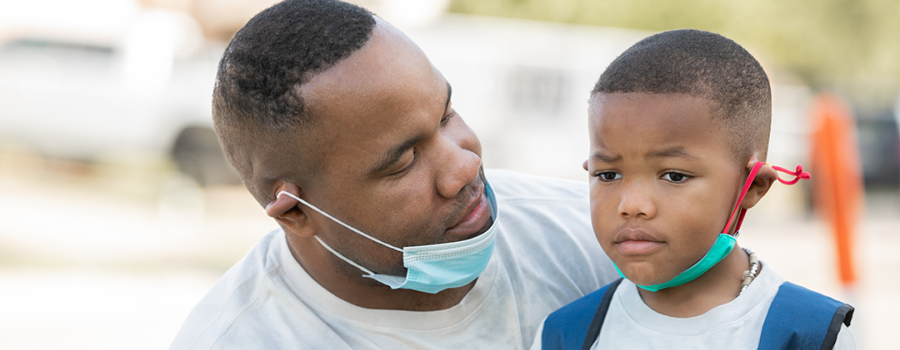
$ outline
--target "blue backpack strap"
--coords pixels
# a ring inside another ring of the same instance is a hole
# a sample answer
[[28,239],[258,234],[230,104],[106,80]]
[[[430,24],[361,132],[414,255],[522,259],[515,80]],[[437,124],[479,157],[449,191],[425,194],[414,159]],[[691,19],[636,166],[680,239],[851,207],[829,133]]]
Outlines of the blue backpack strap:
[[[550,314],[545,321],[541,337],[542,344],[542,350],[571,349],[581,349],[587,343],[588,349],[599,334],[602,323],[608,309],[611,298],[622,279],[620,278],[615,281],[589,294],[582,297]],[[590,330],[595,332],[589,344],[587,338]]]
[[795,350],[822,350],[832,349],[834,345],[842,324],[849,326],[852,319],[854,308],[848,304],[843,303],[789,282],[785,282],[780,287],[769,309],[763,326],[758,349]]

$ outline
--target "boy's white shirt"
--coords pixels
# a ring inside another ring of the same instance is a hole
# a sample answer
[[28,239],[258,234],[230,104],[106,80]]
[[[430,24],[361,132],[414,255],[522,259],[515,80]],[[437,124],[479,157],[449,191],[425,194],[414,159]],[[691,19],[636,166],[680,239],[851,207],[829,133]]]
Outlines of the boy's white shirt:
[[[688,318],[676,318],[657,313],[644,303],[635,284],[626,279],[620,284],[613,297],[600,335],[593,345],[591,349],[742,349],[753,350],[757,349],[762,328],[770,305],[784,279],[767,265],[763,265],[759,275],[742,295],[699,316]],[[839,350],[856,349],[854,337],[846,326],[842,326],[834,348]],[[533,343],[532,350],[541,349],[542,324]]]

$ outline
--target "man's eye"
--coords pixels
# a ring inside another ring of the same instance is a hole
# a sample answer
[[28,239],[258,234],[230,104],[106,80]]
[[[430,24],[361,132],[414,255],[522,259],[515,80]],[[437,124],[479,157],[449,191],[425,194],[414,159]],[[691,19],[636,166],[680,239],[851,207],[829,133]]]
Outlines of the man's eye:
[[620,173],[612,172],[602,172],[597,174],[598,177],[603,181],[612,181],[617,180],[622,178],[622,176]]
[[445,124],[456,114],[455,111],[451,111],[451,113],[450,113],[440,120],[440,124],[443,125]]
[[416,164],[417,160],[416,153],[414,149],[413,152],[412,158],[405,167],[399,170],[392,173],[388,174],[388,176],[395,176],[400,175],[408,171],[409,170]]
[[663,179],[673,182],[683,182],[690,178],[688,175],[676,172],[668,172],[664,174],[663,175]]

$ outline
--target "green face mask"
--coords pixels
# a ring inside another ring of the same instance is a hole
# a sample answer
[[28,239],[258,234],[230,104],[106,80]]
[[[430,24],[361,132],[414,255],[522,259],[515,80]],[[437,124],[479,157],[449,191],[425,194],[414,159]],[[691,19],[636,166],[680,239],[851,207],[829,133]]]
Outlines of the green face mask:
[[[702,275],[729,254],[735,245],[736,241],[734,236],[721,232],[712,247],[701,260],[696,263],[689,268],[668,281],[663,283],[648,286],[638,285],[641,288],[653,292],[667,288],[681,285],[691,281]],[[620,276],[626,278],[619,268],[614,264]]]
[[[727,223],[708,252],[696,263],[687,269],[666,282],[648,286],[638,285],[638,287],[649,291],[654,292],[667,288],[679,286],[689,282],[701,276],[727,256],[734,248],[739,231],[747,210],[742,208],[738,217],[737,226],[734,235],[729,234],[728,230],[732,223],[743,199],[748,191],[761,167],[768,164],[761,162],[757,162],[751,171],[745,183],[734,209],[731,214]],[[798,166],[795,172],[776,166],[772,166],[775,170],[784,172],[795,176],[795,180],[787,181],[777,178],[780,182],[790,185],[795,183],[802,179],[810,179],[809,173],[803,171],[801,166]],[[612,263],[622,278],[627,278],[614,263]]]

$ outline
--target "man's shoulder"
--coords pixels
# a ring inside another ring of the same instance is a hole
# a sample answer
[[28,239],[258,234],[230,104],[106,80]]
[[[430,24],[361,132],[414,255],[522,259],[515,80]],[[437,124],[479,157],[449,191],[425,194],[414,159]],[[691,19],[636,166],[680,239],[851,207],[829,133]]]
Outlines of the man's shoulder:
[[587,184],[572,180],[548,178],[509,171],[490,171],[485,174],[497,194],[499,209],[497,245],[495,249],[495,257],[504,265],[511,279],[523,285],[522,293],[535,294],[552,306],[551,311],[612,281],[617,275],[611,263],[597,242],[591,226],[590,205]]
[[590,226],[590,204],[587,184],[572,180],[531,175],[508,170],[487,170],[486,176],[493,189],[500,207],[502,227],[506,230],[513,230],[519,235],[523,234],[540,235],[551,233],[560,234],[573,234],[595,241]]
[[546,177],[522,173],[510,170],[498,169],[485,170],[486,177],[500,200],[528,200],[573,201],[587,203],[588,198],[588,183],[567,179]]
[[173,342],[171,349],[210,349],[228,345],[221,340],[234,332],[245,332],[248,327],[233,327],[239,323],[253,323],[251,319],[263,308],[266,300],[272,298],[271,291],[277,277],[273,276],[280,270],[277,254],[284,236],[280,229],[265,235],[248,254],[228,270],[201,301],[193,309]]

